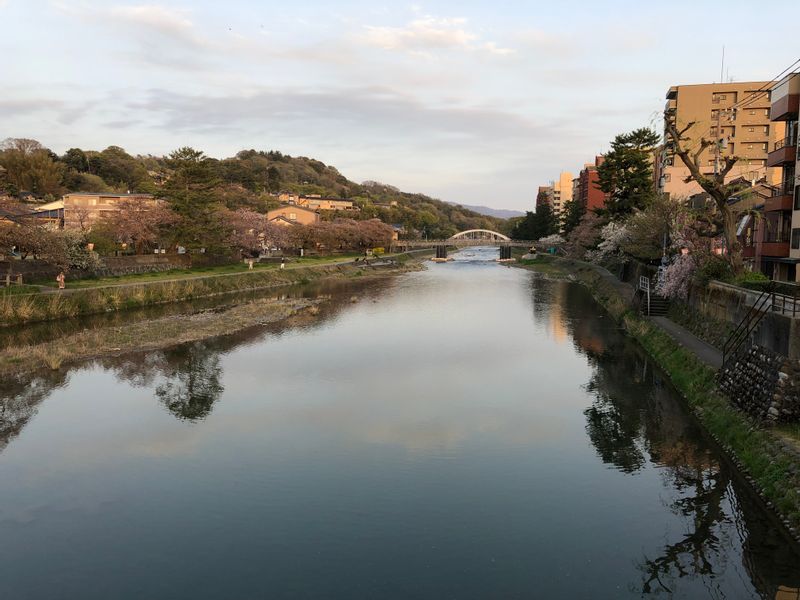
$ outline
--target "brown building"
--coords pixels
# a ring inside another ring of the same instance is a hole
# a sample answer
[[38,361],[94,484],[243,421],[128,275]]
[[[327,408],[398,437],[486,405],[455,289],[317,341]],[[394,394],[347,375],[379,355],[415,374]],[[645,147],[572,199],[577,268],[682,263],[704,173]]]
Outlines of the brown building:
[[292,204],[288,204],[269,211],[266,216],[267,220],[277,224],[290,226],[294,224],[308,225],[317,223],[320,219],[319,213],[313,210]]
[[770,114],[773,124],[784,132],[784,136],[770,144],[770,151],[767,158],[767,167],[778,171],[778,180],[772,188],[772,196],[765,201],[763,224],[758,225],[757,250],[761,271],[770,278],[785,281],[800,281],[797,265],[800,260],[800,182],[797,177],[800,159],[798,155],[798,122],[800,118],[800,73],[795,73],[787,76],[770,89]]
[[553,186],[539,186],[538,188],[536,200],[536,207],[543,206],[541,205],[547,204],[552,206],[552,202]]
[[126,201],[138,201],[150,205],[155,206],[162,201],[149,194],[123,194],[77,192],[64,195],[61,200],[37,206],[34,211],[36,216],[51,222],[61,228],[74,229],[88,229],[106,214],[120,210]]
[[603,208],[608,196],[598,188],[599,176],[597,168],[601,165],[604,159],[602,156],[596,156],[593,163],[586,163],[580,172],[578,177],[574,180],[573,191],[573,198],[578,201],[586,207],[587,211],[592,211]]
[[[699,148],[700,139],[715,140],[716,144],[705,149],[700,155],[702,171],[708,174],[714,173],[716,164],[722,164],[726,156],[738,156],[739,160],[728,176],[731,180],[740,177],[755,181],[766,177],[767,183],[777,183],[780,175],[777,169],[767,165],[767,155],[776,142],[784,137],[784,123],[771,121],[768,88],[769,82],[736,82],[738,83],[685,85],[672,86],[667,92],[665,109],[669,117],[674,118],[679,130],[694,121],[694,126],[687,131],[685,144],[690,151]],[[685,182],[689,172],[674,152],[670,143],[666,143],[656,159],[655,169],[658,190],[675,198],[686,198],[702,191],[695,182]]]

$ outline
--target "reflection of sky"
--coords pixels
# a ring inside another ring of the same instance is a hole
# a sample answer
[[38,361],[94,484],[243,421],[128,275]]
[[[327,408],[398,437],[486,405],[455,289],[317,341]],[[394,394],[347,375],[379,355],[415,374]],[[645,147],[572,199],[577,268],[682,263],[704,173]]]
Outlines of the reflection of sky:
[[[577,308],[564,293],[538,295],[538,312],[533,311],[530,273],[489,263],[458,261],[402,276],[385,296],[362,295],[326,327],[291,330],[231,349],[221,357],[223,392],[204,421],[178,421],[154,397],[163,373],[143,387],[134,387],[96,366],[72,372],[69,383],[41,404],[38,413],[0,456],[0,536],[23,540],[13,552],[0,550],[0,563],[15,566],[14,576],[0,586],[18,584],[43,592],[47,582],[65,578],[68,590],[81,589],[88,579],[98,582],[94,597],[129,580],[164,597],[190,594],[194,597],[246,596],[256,581],[270,582],[271,590],[337,590],[340,597],[388,597],[379,585],[410,586],[401,597],[484,597],[505,588],[505,598],[533,588],[553,598],[567,590],[575,597],[617,597],[619,583],[637,580],[634,559],[655,553],[664,543],[665,528],[678,532],[684,524],[665,507],[662,469],[646,465],[632,477],[601,463],[586,436],[584,410],[593,401],[585,386],[594,369],[572,344],[558,343],[531,318],[572,319]],[[206,561],[219,566],[198,579],[185,577]],[[44,577],[34,577],[34,557],[48,556]],[[347,587],[361,579],[361,570],[368,572],[365,595]],[[746,578],[734,563],[729,575]],[[94,575],[94,565],[102,565],[105,575]],[[254,559],[271,567],[258,572]]]

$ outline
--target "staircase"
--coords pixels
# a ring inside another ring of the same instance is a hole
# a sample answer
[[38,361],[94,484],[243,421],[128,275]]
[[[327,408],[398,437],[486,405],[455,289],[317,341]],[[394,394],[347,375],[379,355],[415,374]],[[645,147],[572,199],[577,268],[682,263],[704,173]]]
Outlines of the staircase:
[[651,316],[665,316],[669,309],[670,304],[668,299],[660,295],[655,292],[655,281],[643,276],[641,276],[638,289],[642,294],[640,307],[642,315]]

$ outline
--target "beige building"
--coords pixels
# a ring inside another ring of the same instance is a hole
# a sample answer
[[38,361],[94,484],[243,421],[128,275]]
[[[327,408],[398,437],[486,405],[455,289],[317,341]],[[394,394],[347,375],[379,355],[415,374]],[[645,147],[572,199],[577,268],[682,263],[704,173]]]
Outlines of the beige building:
[[105,215],[109,213],[118,211],[127,202],[139,202],[155,207],[162,201],[149,194],[121,194],[76,192],[64,195],[61,200],[40,205],[35,208],[35,214],[40,217],[67,229],[89,229]]
[[299,206],[292,204],[287,204],[275,209],[268,211],[266,217],[268,221],[277,224],[290,226],[295,224],[310,225],[319,222],[320,217],[318,212]]
[[[739,82],[722,84],[679,85],[671,87],[667,93],[665,110],[681,129],[692,122],[696,123],[687,131],[685,143],[691,154],[699,148],[700,139],[717,140],[719,147],[719,165],[724,164],[724,156],[738,156],[739,160],[728,176],[731,180],[740,177],[752,182],[766,177],[768,183],[777,183],[780,178],[779,170],[767,165],[767,155],[776,142],[784,137],[784,125],[770,120],[769,82]],[[674,198],[687,197],[702,191],[695,182],[684,182],[689,172],[667,141],[656,161],[655,171],[658,190]],[[700,155],[702,171],[709,174],[714,172],[717,155],[715,145],[705,149]]]
[[285,203],[292,204],[313,210],[328,210],[355,211],[359,210],[351,201],[339,198],[327,197],[312,194],[304,195],[281,193],[278,197],[280,202]]
[[558,179],[552,183],[552,209],[554,213],[558,214],[562,211],[564,204],[572,200],[573,194],[573,177],[571,173],[567,172],[561,172]]

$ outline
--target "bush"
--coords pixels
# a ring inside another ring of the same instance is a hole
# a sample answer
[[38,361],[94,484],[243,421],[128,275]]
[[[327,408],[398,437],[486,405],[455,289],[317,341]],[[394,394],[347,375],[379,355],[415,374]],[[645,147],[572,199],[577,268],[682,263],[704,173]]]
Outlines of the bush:
[[708,284],[711,280],[730,281],[732,277],[732,273],[731,268],[728,262],[715,256],[711,256],[700,264],[695,273],[695,280],[700,284],[704,286]]
[[760,272],[755,272],[745,271],[731,280],[731,283],[738,286],[756,290],[762,290],[769,284],[770,279]]

